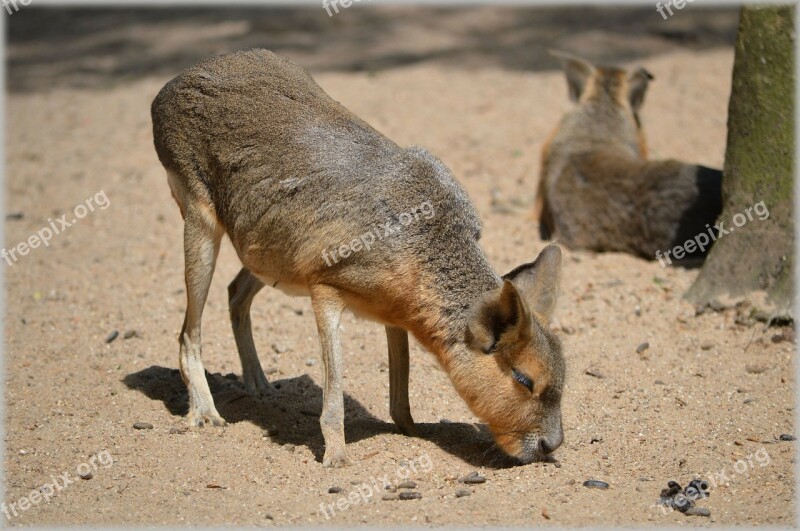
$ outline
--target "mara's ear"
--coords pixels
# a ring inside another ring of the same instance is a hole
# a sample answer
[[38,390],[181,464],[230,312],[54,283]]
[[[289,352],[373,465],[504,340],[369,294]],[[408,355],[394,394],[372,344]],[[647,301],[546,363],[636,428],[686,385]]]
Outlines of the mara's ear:
[[486,294],[483,299],[474,304],[467,323],[466,340],[467,344],[474,349],[489,354],[495,351],[502,340],[517,340],[530,330],[530,317],[525,304],[516,287],[509,281],[504,281],[503,286]]
[[515,286],[528,306],[545,324],[549,324],[553,314],[558,296],[562,258],[561,250],[557,244],[551,243],[543,249],[534,262],[520,266],[504,276],[504,280],[509,281]]
[[583,93],[588,79],[594,74],[595,68],[591,63],[571,54],[555,50],[550,50],[549,53],[561,61],[565,72],[571,100],[577,103]]
[[628,96],[631,106],[636,113],[638,111],[644,101],[649,82],[655,79],[653,75],[645,69],[641,67],[629,75],[628,80],[629,89]]

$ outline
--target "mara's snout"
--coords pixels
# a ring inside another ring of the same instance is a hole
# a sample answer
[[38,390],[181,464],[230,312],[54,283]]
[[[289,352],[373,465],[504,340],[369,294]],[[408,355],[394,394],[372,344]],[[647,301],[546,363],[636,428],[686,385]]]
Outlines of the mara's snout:
[[184,255],[187,307],[180,339],[179,367],[189,391],[189,423],[224,425],[210,392],[201,358],[201,320],[223,234],[228,234],[243,267],[229,287],[230,315],[246,388],[253,393],[267,393],[271,388],[258,359],[251,329],[250,306],[255,296],[267,285],[295,294],[310,295],[321,346],[323,399],[320,425],[325,444],[323,466],[336,467],[347,465],[344,431],[343,354],[338,331],[342,312],[347,309],[385,325],[388,346],[391,416],[400,431],[411,436],[416,433],[408,401],[409,332],[436,357],[471,408],[489,425],[505,427],[495,435],[503,448],[525,461],[550,453],[561,443],[560,406],[565,366],[559,343],[548,327],[557,296],[562,254],[556,245],[546,247],[535,262],[521,266],[502,278],[492,269],[479,244],[481,221],[464,190],[441,161],[421,147],[399,147],[328,96],[306,71],[289,60],[262,49],[213,58],[183,72],[163,88],[151,106],[156,151],[168,174],[170,188],[184,218]]

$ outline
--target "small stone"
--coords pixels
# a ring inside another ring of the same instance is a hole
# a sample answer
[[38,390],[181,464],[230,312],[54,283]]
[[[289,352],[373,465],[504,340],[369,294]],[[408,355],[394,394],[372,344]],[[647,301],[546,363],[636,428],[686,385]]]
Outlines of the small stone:
[[138,337],[138,333],[136,330],[133,329],[125,331],[123,337],[125,340],[130,339],[136,337]]
[[689,507],[684,513],[685,515],[690,516],[697,516],[710,517],[710,510],[706,508],[702,507]]
[[701,343],[700,348],[705,351],[712,349],[716,345],[712,342],[708,341]]
[[305,365],[310,367],[316,365],[316,360],[314,359],[308,359],[305,361]]
[[328,493],[333,494],[337,494],[343,492],[343,490],[342,488],[337,486],[333,486],[328,489]]
[[182,427],[171,427],[169,431],[169,434],[182,434],[186,432],[188,428]]
[[575,331],[574,328],[573,328],[569,326],[565,325],[561,327],[561,329],[565,334],[570,335],[574,334]]
[[422,498],[422,494],[418,492],[414,491],[405,491],[407,492],[403,492],[399,493],[398,498],[401,500],[409,500],[420,499]]
[[543,517],[548,520],[550,519],[550,517],[549,513],[546,508],[547,507],[542,507],[541,512],[542,517]]
[[655,380],[654,384],[655,383],[657,385],[666,385],[664,381],[660,380]]
[[389,491],[389,492],[393,493],[397,491],[397,487],[393,485],[389,484],[385,486],[385,490]]
[[381,499],[384,501],[390,501],[399,500],[398,495],[393,493],[388,493],[390,494],[384,494]]
[[778,438],[782,441],[795,441],[796,439],[796,437],[792,435],[788,434],[781,434]]
[[119,336],[119,332],[117,330],[113,330],[115,331],[110,332],[105,339],[105,341],[108,345],[112,342]]
[[84,480],[89,480],[93,478],[93,474],[90,470],[89,472],[81,473],[79,475],[80,478]]
[[575,479],[571,478],[565,482],[566,485],[570,485],[570,486],[575,484],[576,483]]
[[417,485],[414,481],[404,481],[397,485],[398,490],[399,489],[414,489],[418,486]]
[[748,398],[743,401],[744,404],[749,404],[755,401],[756,400],[752,398]]
[[455,496],[458,498],[470,496],[472,492],[467,489],[460,489],[455,492]]
[[598,480],[591,479],[583,482],[583,486],[591,488],[609,489],[609,484],[605,482]]
[[286,352],[287,350],[284,346],[274,343],[271,346],[274,352],[278,354],[281,354]]
[[477,471],[475,471],[467,475],[458,479],[459,483],[470,484],[481,484],[486,482],[486,478],[479,475]]
[[289,452],[294,452],[296,447],[295,446],[294,444],[288,443],[283,446],[283,448]]
[[262,431],[262,437],[267,437],[265,438],[277,436],[280,433],[278,429],[274,427],[268,427]]
[[155,428],[152,424],[144,422],[137,422],[133,424],[133,428],[139,430],[149,430]]
[[746,372],[752,374],[760,374],[764,373],[767,369],[767,367],[763,365],[756,365],[748,364],[745,368]]
[[362,481],[358,480],[352,480],[351,479],[350,484],[355,486],[360,485],[363,483]]
[[645,351],[650,348],[649,342],[644,342],[639,345],[636,349],[636,353],[639,354],[643,353]]

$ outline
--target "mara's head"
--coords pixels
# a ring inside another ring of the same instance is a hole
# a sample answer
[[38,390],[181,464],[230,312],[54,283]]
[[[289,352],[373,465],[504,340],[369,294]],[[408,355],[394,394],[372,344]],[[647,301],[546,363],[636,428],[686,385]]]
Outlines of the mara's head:
[[[628,132],[637,137],[643,156],[645,149],[639,114],[649,84],[654,78],[647,70],[641,67],[631,71],[611,66],[596,66],[581,58],[564,52],[550,50],[550,53],[562,62],[571,100],[580,106],[598,110],[597,116],[609,122],[605,125],[612,126],[617,125],[617,131],[623,133]],[[615,119],[621,119],[618,124],[614,124]]]
[[551,243],[540,254],[535,262],[518,267],[504,277],[502,286],[487,293],[472,306],[467,326],[465,342],[468,350],[467,357],[470,361],[458,375],[460,391],[475,413],[489,426],[499,447],[507,453],[525,463],[543,459],[562,443],[561,402],[565,373],[565,366],[560,343],[550,329],[549,324],[556,303],[561,265],[561,251],[557,245]]

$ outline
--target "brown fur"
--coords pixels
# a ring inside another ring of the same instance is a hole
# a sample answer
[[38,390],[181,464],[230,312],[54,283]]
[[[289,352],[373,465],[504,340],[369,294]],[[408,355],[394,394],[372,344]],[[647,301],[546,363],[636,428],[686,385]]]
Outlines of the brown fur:
[[612,67],[596,67],[579,58],[559,52],[553,53],[563,61],[571,97],[578,105],[566,115],[543,147],[541,171],[534,211],[543,238],[552,238],[570,247],[601,251],[622,251],[653,259],[659,250],[664,251],[708,230],[706,224],[713,224],[721,211],[721,172],[673,160],[648,161],[646,143],[638,115],[651,75],[641,68],[631,72]]
[[[249,310],[253,297],[267,284],[294,294],[311,295],[323,354],[323,408],[320,422],[326,445],[325,466],[345,466],[342,375],[343,363],[337,325],[345,308],[385,325],[389,347],[391,416],[405,434],[416,433],[408,405],[408,331],[436,356],[471,409],[490,425],[504,451],[526,462],[544,457],[563,441],[560,406],[565,370],[560,345],[547,325],[555,306],[561,263],[560,249],[548,245],[536,262],[519,267],[503,280],[492,270],[480,246],[480,221],[464,190],[440,161],[421,147],[400,148],[326,95],[305,71],[288,60],[263,49],[212,58],[184,72],[162,89],[152,105],[155,146],[183,215],[188,305],[181,343],[181,370],[190,392],[190,423],[224,423],[214,408],[200,358],[200,321],[221,235],[227,233],[244,267],[229,288],[233,329],[242,362],[245,385],[256,393],[270,388],[258,361],[251,332]],[[324,253],[424,204],[430,204],[435,216],[422,216],[367,248],[329,264]],[[532,392],[516,379],[514,369],[533,378]]]

